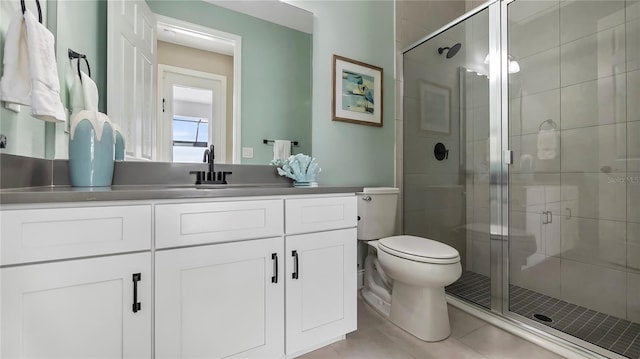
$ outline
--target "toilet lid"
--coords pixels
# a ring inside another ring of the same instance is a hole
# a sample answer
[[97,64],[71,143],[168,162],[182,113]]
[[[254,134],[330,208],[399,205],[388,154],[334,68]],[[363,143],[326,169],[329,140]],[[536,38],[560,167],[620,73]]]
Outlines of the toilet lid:
[[458,251],[454,248],[446,244],[436,241],[420,237],[404,235],[384,238],[379,240],[379,249],[383,250],[388,253],[399,257],[422,262],[444,264],[455,263],[460,260]]

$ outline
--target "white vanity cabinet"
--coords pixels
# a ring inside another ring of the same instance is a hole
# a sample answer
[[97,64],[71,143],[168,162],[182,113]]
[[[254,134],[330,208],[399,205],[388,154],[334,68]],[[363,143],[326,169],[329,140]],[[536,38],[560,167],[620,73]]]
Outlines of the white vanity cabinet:
[[157,358],[197,358],[249,357],[272,358],[293,357],[340,339],[347,333],[356,329],[356,235],[357,213],[354,195],[325,196],[191,203],[170,203],[156,205],[155,304],[155,352]]
[[356,276],[357,260],[357,204],[354,196],[285,199],[286,232],[285,243],[285,253],[287,257],[286,288],[286,355],[293,355],[306,352],[310,348],[334,341],[357,328],[357,280]]
[[0,211],[2,227],[2,267],[0,271],[0,334],[0,358],[151,358],[152,277],[151,268],[151,206],[66,207],[58,208],[31,208]]
[[284,284],[283,237],[272,238],[160,251],[156,252],[156,312],[155,317],[156,339],[156,358],[279,358],[284,356]]
[[356,329],[356,299],[357,293],[356,264],[356,228],[290,236],[286,238],[287,271],[286,286],[286,354],[295,354],[323,343],[328,343]]
[[313,195],[161,200],[69,204],[1,206],[0,287],[0,358],[58,357],[72,358],[292,358],[341,339],[356,328],[356,197],[352,194]]

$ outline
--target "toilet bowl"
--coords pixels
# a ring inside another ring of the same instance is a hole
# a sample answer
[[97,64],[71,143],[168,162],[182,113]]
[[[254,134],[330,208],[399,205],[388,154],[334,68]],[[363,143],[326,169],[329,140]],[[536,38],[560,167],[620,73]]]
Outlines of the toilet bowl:
[[460,277],[462,271],[459,254],[454,248],[439,242],[415,236],[394,236],[378,240],[378,259],[385,272],[393,281],[389,319],[395,324],[413,335],[425,341],[437,341],[445,339],[450,335],[450,326],[444,287],[453,283]]
[[425,341],[439,341],[447,338],[451,333],[444,287],[456,281],[461,275],[462,270],[458,251],[452,247],[440,242],[410,235],[393,236],[395,220],[398,189],[390,188],[366,188],[358,196],[358,215],[360,219],[358,226],[358,240],[367,241],[371,248],[365,263],[365,279],[362,293],[364,300],[388,318],[392,322],[409,333]]

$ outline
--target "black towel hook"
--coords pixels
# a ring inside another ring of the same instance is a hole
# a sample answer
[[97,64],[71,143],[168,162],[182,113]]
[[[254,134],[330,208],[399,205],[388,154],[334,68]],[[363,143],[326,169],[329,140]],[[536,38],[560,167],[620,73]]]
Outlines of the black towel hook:
[[[42,24],[42,12],[40,4],[38,0],[35,0],[38,12],[38,18],[40,23]],[[19,1],[21,2],[22,13],[24,14],[26,12],[26,8],[25,1],[23,0]]]
[[88,76],[91,77],[91,72],[89,63],[87,58],[85,54],[80,54],[69,48],[68,51],[68,56],[70,60],[77,59],[78,59],[77,66],[78,75],[80,79],[81,83],[82,82],[82,78],[80,68],[80,59],[84,59],[85,62],[87,67],[88,72]]

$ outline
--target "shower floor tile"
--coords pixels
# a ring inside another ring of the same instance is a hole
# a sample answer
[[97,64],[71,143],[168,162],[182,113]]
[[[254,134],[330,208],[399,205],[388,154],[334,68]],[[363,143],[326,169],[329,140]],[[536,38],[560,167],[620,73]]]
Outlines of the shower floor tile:
[[[510,311],[531,319],[550,327],[632,359],[640,359],[640,323],[635,323],[582,307],[521,287],[510,285]],[[488,277],[473,272],[465,271],[459,280],[446,288],[446,292],[485,307],[490,307],[490,281]]]

